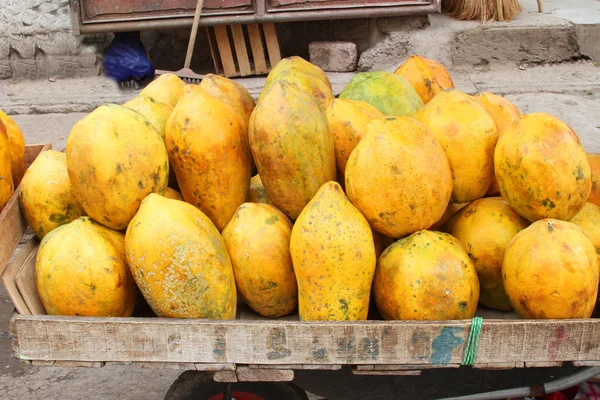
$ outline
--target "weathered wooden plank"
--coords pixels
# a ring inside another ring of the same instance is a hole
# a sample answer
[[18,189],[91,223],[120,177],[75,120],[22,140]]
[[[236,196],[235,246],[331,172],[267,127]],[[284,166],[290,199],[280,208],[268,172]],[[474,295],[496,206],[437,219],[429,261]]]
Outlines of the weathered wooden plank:
[[22,253],[23,255],[30,254],[25,259],[19,271],[15,276],[14,281],[21,297],[32,315],[43,315],[47,313],[42,303],[38,293],[35,270],[35,263],[39,242],[37,238],[32,238],[29,243],[23,248]]
[[79,361],[56,361],[55,363],[54,361],[54,366],[58,367],[71,368],[100,368],[105,366],[105,362],[99,362]]
[[577,367],[596,367],[600,366],[600,361],[573,361],[573,365]]
[[233,383],[238,382],[238,379],[235,371],[219,371],[214,373],[213,378],[214,382],[219,382],[226,383],[231,382]]
[[166,364],[165,362],[134,362],[134,366],[144,369],[164,369]]
[[528,368],[548,368],[561,367],[563,363],[564,362],[543,361],[536,361],[534,362],[525,362],[525,367]]
[[238,367],[236,371],[238,381],[243,382],[288,382],[293,380],[294,376],[294,370],[266,369],[253,369],[246,367]]
[[408,364],[404,365],[398,364],[374,364],[370,365],[358,365],[354,368],[359,371],[367,371],[371,370],[376,371],[410,371],[426,369],[453,368],[458,368],[461,366],[458,364],[438,365],[432,364]]
[[300,369],[298,370],[303,369],[303,365],[301,364],[284,364],[264,365],[260,365],[252,364],[247,366],[249,367],[247,368],[254,369],[287,369],[291,370]]
[[266,46],[268,51],[271,68],[277,64],[281,60],[281,56],[277,33],[275,25],[272,23],[262,23]]
[[15,278],[22,267],[35,263],[35,254],[38,244],[37,239],[33,238],[22,248],[20,253],[17,256],[4,270],[1,277],[2,283],[13,304],[18,312],[23,315],[32,314],[16,284]]
[[[18,353],[22,359],[40,360],[117,361],[255,364],[370,364],[428,364],[445,367],[461,364],[471,321],[377,321],[343,322],[245,321],[186,320],[149,318],[96,318],[18,315],[13,317],[18,344]],[[584,320],[504,320],[484,321],[476,359],[477,365],[524,362],[600,361],[600,319]]]
[[31,365],[34,366],[53,366],[55,363],[55,361],[41,360],[31,360]]
[[254,65],[255,73],[258,74],[264,74],[269,71],[267,67],[261,35],[259,26],[256,24],[248,24],[247,28],[250,40]]
[[342,367],[342,365],[330,364],[332,365],[324,364],[303,364],[302,367],[303,370],[340,370]]
[[417,376],[421,375],[421,370],[365,370],[354,368],[353,367],[352,372],[355,375],[362,375],[385,376]]
[[240,73],[241,76],[247,76],[252,74],[251,68],[248,56],[248,52],[246,46],[244,33],[241,25],[231,25],[232,37],[233,40]]
[[228,31],[226,26],[222,25],[216,25],[214,29],[216,40],[225,76],[229,77],[238,75],[236,71],[229,39]]
[[474,368],[478,369],[487,370],[504,370],[518,368],[524,368],[525,364],[522,362],[503,362],[499,363],[475,363]]
[[231,363],[224,363],[220,364],[214,363],[195,363],[197,364],[193,364],[196,370],[201,371],[233,371],[236,369],[236,365]]

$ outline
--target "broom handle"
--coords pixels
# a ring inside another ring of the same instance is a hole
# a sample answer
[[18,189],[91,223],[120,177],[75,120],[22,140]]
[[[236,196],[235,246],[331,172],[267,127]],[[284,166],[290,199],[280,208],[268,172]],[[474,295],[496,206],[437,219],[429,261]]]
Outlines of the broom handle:
[[184,68],[189,68],[191,64],[192,56],[195,45],[195,41],[196,39],[201,12],[203,5],[203,0],[198,0],[194,16],[191,33],[186,54],[186,60],[185,58]]
[[538,8],[539,12],[542,13],[543,13],[543,5],[542,0],[537,0]]
[[498,19],[496,20],[500,21],[504,21],[504,17],[503,2],[502,0],[496,0],[496,6]]

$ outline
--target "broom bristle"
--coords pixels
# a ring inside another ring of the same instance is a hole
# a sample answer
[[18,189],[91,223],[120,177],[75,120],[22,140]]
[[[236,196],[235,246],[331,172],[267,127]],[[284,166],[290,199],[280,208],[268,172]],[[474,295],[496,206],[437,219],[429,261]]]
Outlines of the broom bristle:
[[461,20],[478,20],[483,22],[488,21],[510,21],[523,10],[518,0],[444,0],[442,7],[443,12],[448,12],[455,18]]

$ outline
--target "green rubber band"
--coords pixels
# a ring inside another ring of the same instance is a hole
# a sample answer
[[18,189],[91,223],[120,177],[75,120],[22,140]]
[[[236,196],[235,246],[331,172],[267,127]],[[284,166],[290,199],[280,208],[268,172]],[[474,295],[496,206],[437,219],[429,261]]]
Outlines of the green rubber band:
[[477,352],[479,340],[481,332],[482,324],[482,318],[478,317],[474,317],[472,320],[472,323],[466,345],[465,350],[463,361],[460,365],[466,366],[470,366],[474,365],[475,360]]

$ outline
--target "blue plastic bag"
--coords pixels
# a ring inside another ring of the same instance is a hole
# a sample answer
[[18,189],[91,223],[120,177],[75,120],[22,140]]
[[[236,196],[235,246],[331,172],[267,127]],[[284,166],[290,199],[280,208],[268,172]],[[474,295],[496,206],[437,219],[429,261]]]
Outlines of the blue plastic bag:
[[117,32],[112,42],[104,52],[104,56],[103,65],[108,76],[113,79],[120,82],[134,79],[139,81],[147,77],[152,77],[155,71],[152,65],[142,42],[141,41],[139,32]]

